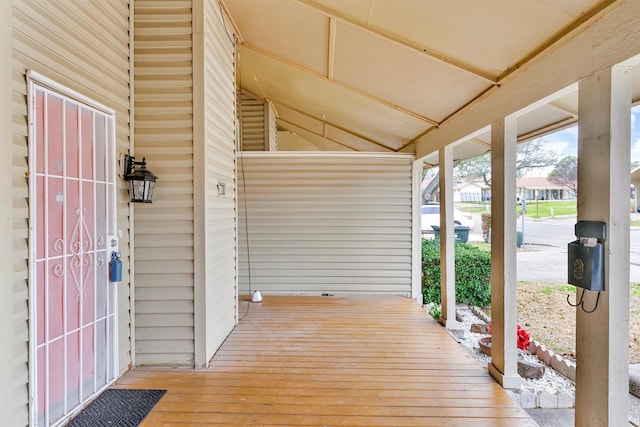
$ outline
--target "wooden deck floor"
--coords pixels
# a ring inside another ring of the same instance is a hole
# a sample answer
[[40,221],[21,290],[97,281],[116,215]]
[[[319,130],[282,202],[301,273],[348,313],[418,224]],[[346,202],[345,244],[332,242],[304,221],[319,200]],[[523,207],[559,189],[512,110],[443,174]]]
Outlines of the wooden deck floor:
[[[124,388],[157,388],[169,390],[148,416],[143,425],[236,425],[323,426],[327,425],[374,426],[537,426],[526,413],[514,403],[465,349],[458,344],[415,303],[406,298],[278,297],[269,296],[260,304],[251,304],[248,314],[239,324],[215,356],[208,370],[136,369],[123,376],[114,387]],[[240,316],[244,314],[247,301],[240,308]]]

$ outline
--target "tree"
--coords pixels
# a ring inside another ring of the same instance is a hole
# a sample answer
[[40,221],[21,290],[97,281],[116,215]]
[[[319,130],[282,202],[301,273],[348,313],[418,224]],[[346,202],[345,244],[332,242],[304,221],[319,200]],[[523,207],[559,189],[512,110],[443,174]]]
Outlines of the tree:
[[491,158],[489,152],[487,154],[461,161],[458,164],[454,169],[454,173],[458,178],[472,180],[482,179],[485,185],[491,186]]
[[560,160],[552,171],[548,175],[549,180],[554,183],[568,188],[577,194],[577,157],[572,155],[564,157]]
[[[545,149],[543,139],[539,139],[529,142],[518,144],[516,148],[517,155],[516,162],[516,172],[519,177],[524,175],[524,173],[533,169],[542,168],[554,165],[556,162],[556,153]],[[485,154],[485,155],[465,160],[459,162],[454,172],[457,177],[463,179],[482,179],[485,185],[491,186],[491,162],[490,153]]]
[[[424,177],[429,176],[431,179],[427,185],[423,189],[421,197],[421,203],[424,204],[429,202],[434,193],[438,191],[439,185],[439,168],[435,168],[436,170],[435,174],[430,173]],[[432,171],[434,170],[429,170]]]
[[517,149],[516,172],[518,177],[523,176],[525,172],[527,172],[533,169],[543,168],[555,165],[558,157],[556,152],[545,149],[543,139],[538,139],[529,142],[518,144]]

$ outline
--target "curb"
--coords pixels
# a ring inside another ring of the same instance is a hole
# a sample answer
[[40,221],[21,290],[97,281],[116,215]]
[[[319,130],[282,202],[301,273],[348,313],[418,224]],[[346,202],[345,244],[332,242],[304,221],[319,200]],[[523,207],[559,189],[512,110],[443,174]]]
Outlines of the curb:
[[575,383],[576,373],[576,364],[556,354],[550,349],[549,349],[544,345],[535,340],[532,340],[528,349],[529,353],[534,354],[546,365],[550,367],[557,372]]
[[571,394],[563,391],[559,391],[554,393],[543,391],[536,393],[529,389],[513,390],[504,389],[507,393],[518,405],[524,409],[540,408],[545,409],[565,409],[574,408],[575,404],[575,397]]
[[473,314],[487,324],[491,324],[491,318],[485,313],[477,307],[475,306],[471,306],[469,307]]

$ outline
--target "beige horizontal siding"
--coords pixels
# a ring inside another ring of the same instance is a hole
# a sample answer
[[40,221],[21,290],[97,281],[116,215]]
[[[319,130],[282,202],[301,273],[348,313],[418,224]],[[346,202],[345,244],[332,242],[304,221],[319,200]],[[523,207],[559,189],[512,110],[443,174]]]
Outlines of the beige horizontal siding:
[[[12,347],[14,351],[14,382],[11,386],[14,412],[4,415],[7,425],[19,426],[28,424],[28,295],[28,182],[25,177],[28,170],[28,136],[26,71],[33,70],[116,111],[116,144],[118,152],[126,152],[129,147],[130,116],[129,111],[129,6],[128,1],[110,0],[98,2],[64,2],[51,0],[38,2],[26,1],[13,2],[12,19],[13,73],[12,77],[13,99],[12,153],[13,161],[13,243],[14,335]],[[118,182],[118,227],[122,234],[119,244],[125,266],[123,273],[123,283],[119,285],[119,370],[127,369],[131,359],[130,353],[128,264],[129,260],[129,237],[127,191],[123,182]]]
[[[206,246],[205,267],[206,283],[205,298],[206,310],[204,322],[205,332],[204,358],[203,363],[208,363],[235,325],[236,319],[237,265],[236,212],[236,181],[235,158],[236,128],[235,45],[229,30],[231,26],[224,22],[220,7],[214,2],[204,1],[204,19],[205,119],[205,176],[207,192],[205,196]],[[221,182],[225,184],[225,195],[218,195],[218,186]]]
[[[153,337],[157,336],[157,333],[161,333],[166,329],[177,327],[187,327],[193,330],[193,315],[188,313],[165,313],[161,314],[153,313],[141,313],[136,316],[136,328],[144,328],[155,329],[149,335]],[[156,354],[156,358],[162,357],[162,354]]]
[[136,159],[146,156],[149,169],[159,176],[152,205],[135,205],[135,247],[136,365],[161,365],[194,366],[194,346],[193,333],[178,337],[173,332],[178,328],[193,328],[194,271],[193,154],[192,1],[167,1],[135,0],[134,5],[135,103],[135,151]]
[[412,240],[412,157],[405,155],[338,154],[242,153],[241,157],[244,173],[239,175],[239,206],[240,290],[249,291],[249,276],[251,288],[274,294],[395,294],[409,296],[411,292]]
[[268,121],[269,117],[265,115],[266,102],[246,92],[242,91],[240,97],[241,133],[241,143],[242,151],[267,151],[268,146],[264,136],[269,134],[264,130],[268,128]]

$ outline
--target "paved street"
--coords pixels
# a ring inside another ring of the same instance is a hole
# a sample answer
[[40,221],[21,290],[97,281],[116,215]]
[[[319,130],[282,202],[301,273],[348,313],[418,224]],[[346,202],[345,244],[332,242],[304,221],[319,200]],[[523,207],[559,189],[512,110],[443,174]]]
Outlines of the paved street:
[[[530,281],[567,282],[567,244],[575,239],[574,231],[575,217],[565,218],[537,220],[525,219],[524,228],[524,238],[525,244],[524,248],[518,249],[517,257],[518,261],[517,276],[517,281]],[[630,271],[630,282],[640,282],[640,227],[632,227],[630,231],[631,260]],[[479,215],[476,215],[476,223],[469,240],[481,241],[482,239]],[[517,221],[517,228],[520,232],[524,227],[520,216]]]

